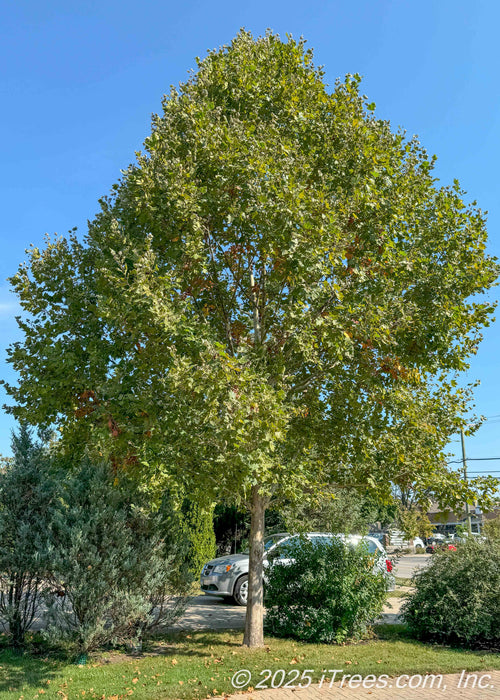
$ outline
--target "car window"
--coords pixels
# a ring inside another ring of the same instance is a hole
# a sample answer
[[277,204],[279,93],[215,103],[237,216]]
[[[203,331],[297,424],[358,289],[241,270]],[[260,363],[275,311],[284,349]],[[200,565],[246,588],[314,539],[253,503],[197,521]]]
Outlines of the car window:
[[379,548],[376,544],[376,543],[370,540],[362,540],[363,544],[368,547],[367,548],[369,553],[371,554],[376,553],[380,553],[381,550]]
[[331,536],[325,535],[313,535],[308,538],[312,543],[314,545],[318,545],[331,544],[333,539]]
[[269,550],[272,546],[276,544],[284,538],[284,537],[283,533],[279,535],[273,535],[269,536],[264,539],[264,549],[265,551]]
[[301,540],[297,537],[292,537],[280,543],[270,552],[270,556],[274,559],[287,559],[292,558],[297,547]]

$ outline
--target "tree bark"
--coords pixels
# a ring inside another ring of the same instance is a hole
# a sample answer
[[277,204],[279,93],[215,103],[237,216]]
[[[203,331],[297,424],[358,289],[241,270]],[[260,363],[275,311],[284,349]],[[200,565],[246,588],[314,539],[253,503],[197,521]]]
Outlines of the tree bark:
[[263,616],[264,612],[263,591],[263,567],[265,512],[268,500],[260,493],[259,486],[253,485],[251,496],[251,515],[249,554],[248,599],[246,614],[245,630],[243,644],[249,647],[258,647],[263,646]]

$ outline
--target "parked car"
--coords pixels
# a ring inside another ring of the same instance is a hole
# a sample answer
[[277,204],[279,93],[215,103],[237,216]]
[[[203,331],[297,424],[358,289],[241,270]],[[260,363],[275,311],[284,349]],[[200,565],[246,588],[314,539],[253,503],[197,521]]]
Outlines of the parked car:
[[450,542],[443,542],[439,540],[428,544],[425,551],[428,553],[432,554],[439,550],[445,550],[447,549],[453,551],[457,551],[457,548],[454,543]]
[[[249,553],[244,553],[225,556],[210,560],[203,568],[200,579],[201,590],[208,595],[225,597],[243,606],[247,604],[248,596],[248,583]],[[388,590],[394,590],[395,584],[395,579],[392,573],[392,565],[381,543],[373,537],[356,535],[335,535],[328,533],[305,533],[305,537],[312,542],[327,542],[336,537],[349,544],[354,545],[364,542],[367,546],[369,552],[375,555],[375,561],[374,570],[383,572],[388,578]],[[299,536],[286,533],[280,533],[264,538],[264,569],[275,563],[286,565],[293,562],[293,549],[297,544]]]

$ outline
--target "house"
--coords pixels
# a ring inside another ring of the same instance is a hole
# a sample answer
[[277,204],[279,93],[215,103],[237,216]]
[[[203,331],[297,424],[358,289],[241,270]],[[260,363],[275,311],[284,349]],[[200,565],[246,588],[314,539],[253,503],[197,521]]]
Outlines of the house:
[[[463,526],[467,526],[467,515],[464,505],[457,513],[449,509],[441,509],[437,503],[433,502],[428,510],[427,515],[430,521],[435,526],[435,531],[446,535],[455,534],[457,525]],[[490,512],[484,514],[479,507],[470,506],[471,531],[477,534],[481,534],[482,527],[485,521],[497,517],[500,513],[500,504]]]

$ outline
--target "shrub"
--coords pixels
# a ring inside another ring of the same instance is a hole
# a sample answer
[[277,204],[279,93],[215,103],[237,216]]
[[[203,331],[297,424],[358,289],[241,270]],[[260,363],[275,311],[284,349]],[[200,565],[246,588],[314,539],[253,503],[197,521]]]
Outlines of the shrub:
[[386,598],[387,580],[382,572],[373,573],[374,555],[370,554],[364,544],[356,546],[346,545],[339,539],[317,543],[301,538],[293,539],[286,557],[292,557],[291,563],[282,566],[277,559],[269,568],[266,581],[266,603],[267,611],[265,621],[266,630],[275,636],[290,637],[313,642],[340,643],[348,639],[360,639],[365,635],[369,623],[380,615]]
[[203,508],[195,502],[186,500],[183,505],[183,510],[189,543],[188,558],[190,571],[194,579],[199,577],[202,569],[206,562],[213,558],[216,553],[216,544],[213,521],[213,508]]
[[76,644],[79,653],[84,653],[108,643],[139,643],[145,634],[160,624],[172,624],[182,612],[191,578],[186,565],[187,544],[180,515],[175,511],[167,494],[157,512],[152,512],[146,500],[124,478],[116,486],[106,465],[97,465],[85,462],[82,467],[61,481],[61,504],[51,526],[52,566],[52,584],[60,596],[50,599],[47,613],[48,625],[45,635],[51,641],[67,640]]
[[449,550],[437,551],[428,567],[414,578],[415,592],[403,606],[403,618],[415,637],[422,639],[430,639],[442,642],[472,645],[494,644],[500,642],[500,544],[489,541],[478,541],[470,536],[467,541],[459,546],[456,551]]
[[22,646],[27,632],[31,627],[37,615],[41,591],[43,587],[49,560],[48,544],[46,535],[53,507],[55,486],[48,473],[48,460],[41,445],[33,440],[30,432],[26,426],[21,426],[19,432],[13,435],[12,442],[13,456],[0,480],[0,623],[8,630],[13,646]]

